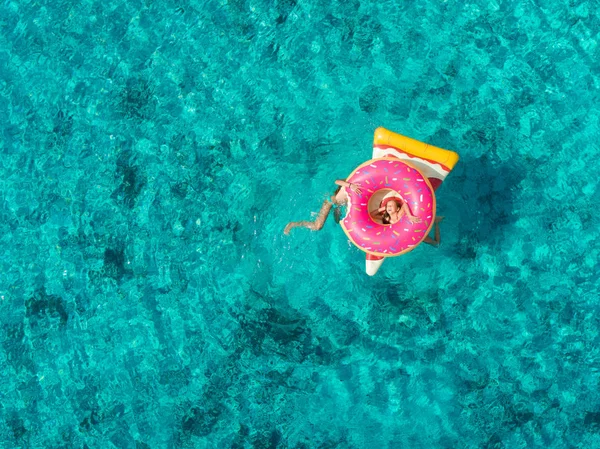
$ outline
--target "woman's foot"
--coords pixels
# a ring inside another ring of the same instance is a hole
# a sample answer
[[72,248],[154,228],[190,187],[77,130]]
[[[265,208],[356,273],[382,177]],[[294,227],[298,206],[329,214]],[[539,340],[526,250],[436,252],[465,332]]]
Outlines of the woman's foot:
[[291,228],[292,230],[293,224],[294,223],[288,223],[283,231],[285,235],[289,235]]
[[434,221],[434,223],[439,223],[446,217],[442,216],[437,216]]

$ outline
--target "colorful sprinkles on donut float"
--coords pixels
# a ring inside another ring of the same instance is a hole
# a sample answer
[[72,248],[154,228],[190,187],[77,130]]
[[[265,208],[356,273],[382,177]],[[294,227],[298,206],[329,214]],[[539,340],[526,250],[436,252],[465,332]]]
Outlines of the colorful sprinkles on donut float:
[[[360,166],[347,178],[347,182],[360,184],[362,192],[360,196],[347,188],[349,202],[346,217],[341,221],[342,227],[351,241],[362,250],[374,256],[389,257],[397,256],[410,251],[423,241],[433,225],[436,205],[433,189],[427,178],[418,170],[407,163],[396,158],[387,157],[368,161]],[[407,204],[412,214],[421,219],[421,223],[411,223],[406,216],[395,224],[383,224],[374,220],[369,213],[370,208],[377,208],[382,204],[378,201],[373,205],[372,198],[390,192],[397,192],[399,198]]]

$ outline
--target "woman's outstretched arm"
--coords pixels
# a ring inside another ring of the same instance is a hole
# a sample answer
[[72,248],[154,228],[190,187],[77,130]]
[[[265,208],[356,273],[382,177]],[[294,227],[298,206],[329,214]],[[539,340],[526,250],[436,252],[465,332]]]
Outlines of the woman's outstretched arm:
[[[334,201],[335,201],[339,204],[346,201],[347,199],[345,192],[340,192],[336,197],[332,197],[331,201],[325,200],[317,217],[314,222],[308,221],[303,221],[291,222],[284,228],[284,232],[287,236],[291,230],[296,227],[304,227],[316,231],[321,230],[333,205],[332,201]],[[361,194],[360,184],[354,183],[349,183],[343,180],[339,179],[334,182],[335,184],[341,187],[347,187],[357,194]]]
[[343,180],[339,179],[335,181],[335,184],[341,187],[347,187],[354,191],[356,193],[360,195],[361,194],[360,185],[361,184],[353,183],[349,183]]
[[304,227],[316,231],[321,230],[326,220],[333,205],[331,201],[325,200],[322,205],[321,209],[317,217],[314,222],[308,221],[303,221],[291,222],[287,224],[284,230],[284,234],[289,235],[292,228],[299,227]]

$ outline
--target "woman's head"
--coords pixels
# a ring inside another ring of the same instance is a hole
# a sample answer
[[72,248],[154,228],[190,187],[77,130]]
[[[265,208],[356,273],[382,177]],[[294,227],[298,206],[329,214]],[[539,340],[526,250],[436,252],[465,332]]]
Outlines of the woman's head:
[[395,213],[401,208],[401,204],[396,200],[391,200],[387,202],[385,206],[386,210],[385,210],[388,214]]
[[382,215],[382,224],[391,224],[391,214],[395,214],[401,210],[402,204],[401,200],[396,198],[389,198],[384,201],[383,206],[385,210]]

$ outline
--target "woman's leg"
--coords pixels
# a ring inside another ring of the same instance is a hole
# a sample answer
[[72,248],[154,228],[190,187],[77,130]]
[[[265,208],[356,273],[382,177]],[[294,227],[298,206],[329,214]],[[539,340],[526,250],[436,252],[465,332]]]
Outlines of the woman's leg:
[[441,243],[441,238],[440,234],[439,223],[445,218],[442,216],[438,216],[440,217],[436,217],[434,222],[435,228],[435,238],[433,241],[429,236],[425,237],[424,242],[431,245],[438,247]]
[[329,200],[325,200],[317,217],[314,222],[308,221],[289,222],[286,226],[284,230],[284,234],[289,235],[290,230],[296,227],[305,227],[314,231],[318,231],[322,228],[327,217],[333,205]]

